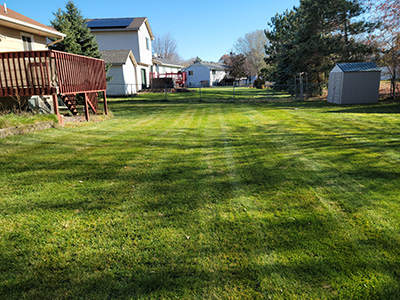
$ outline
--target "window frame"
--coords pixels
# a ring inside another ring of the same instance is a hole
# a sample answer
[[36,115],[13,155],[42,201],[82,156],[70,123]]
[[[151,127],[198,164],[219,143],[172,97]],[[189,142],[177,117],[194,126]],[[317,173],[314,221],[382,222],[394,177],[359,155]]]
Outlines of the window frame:
[[[35,45],[34,36],[34,35],[22,32],[20,34],[22,46],[23,51],[31,51],[35,50],[34,43]],[[30,38],[31,42],[27,44],[31,46],[30,48],[32,49],[25,49],[25,44],[24,37],[26,38]]]
[[147,36],[146,38],[146,49],[149,50],[150,50],[150,40]]

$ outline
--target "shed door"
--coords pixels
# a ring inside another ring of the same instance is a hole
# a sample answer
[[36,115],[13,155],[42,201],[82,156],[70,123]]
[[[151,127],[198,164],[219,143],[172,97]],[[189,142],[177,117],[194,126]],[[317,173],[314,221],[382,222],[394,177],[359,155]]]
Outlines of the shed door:
[[342,73],[331,73],[332,79],[333,88],[332,89],[332,103],[334,103],[339,104],[340,102],[341,87],[342,77]]

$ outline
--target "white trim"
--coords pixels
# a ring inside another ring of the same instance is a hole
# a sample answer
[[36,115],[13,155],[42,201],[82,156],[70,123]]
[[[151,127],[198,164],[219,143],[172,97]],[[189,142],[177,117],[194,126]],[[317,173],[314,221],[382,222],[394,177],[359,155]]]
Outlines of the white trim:
[[27,37],[31,38],[32,51],[35,50],[35,44],[34,35],[28,33],[22,32],[20,32],[20,34],[22,46],[23,51],[28,51],[30,50],[25,50],[24,47],[24,42],[22,37],[24,36]]
[[39,26],[35,25],[12,18],[2,15],[0,15],[0,20],[1,20],[18,25],[34,29],[45,33],[52,34],[52,36],[56,36],[65,37],[66,35],[57,31],[49,29]]

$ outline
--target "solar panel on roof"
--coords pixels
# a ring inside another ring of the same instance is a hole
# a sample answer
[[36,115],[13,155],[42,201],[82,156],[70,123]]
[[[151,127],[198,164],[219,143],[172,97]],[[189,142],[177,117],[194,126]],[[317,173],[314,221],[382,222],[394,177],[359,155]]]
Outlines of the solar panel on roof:
[[123,27],[127,27],[133,22],[134,18],[110,18],[108,19],[95,19],[89,22],[87,22],[87,27],[92,28],[106,28]]

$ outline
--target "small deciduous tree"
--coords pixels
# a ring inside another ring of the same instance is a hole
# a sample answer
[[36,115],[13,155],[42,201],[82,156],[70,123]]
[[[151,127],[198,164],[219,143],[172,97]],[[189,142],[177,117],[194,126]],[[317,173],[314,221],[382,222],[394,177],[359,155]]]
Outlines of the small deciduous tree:
[[232,52],[231,51],[229,55],[223,55],[220,59],[219,61],[224,64],[228,67],[229,75],[235,79],[237,80],[247,76],[245,69],[245,67],[246,57],[242,54],[236,54]]
[[259,75],[262,69],[266,68],[265,58],[266,56],[265,48],[268,43],[268,40],[263,30],[257,30],[247,33],[246,33],[244,37],[240,37],[235,43],[233,47],[235,52],[239,54],[243,54],[246,58],[246,61],[244,65],[245,70],[248,76],[255,76]]
[[178,45],[177,47],[177,42],[173,36],[169,33],[164,34],[166,35],[158,36],[157,34],[152,44],[153,55],[154,54],[160,55],[161,57],[169,60],[176,63],[181,63],[183,60],[180,56],[177,51]]
[[398,88],[398,79],[400,75],[400,0],[369,0],[368,3],[371,8],[373,20],[379,24],[378,30],[369,36],[369,41],[377,47],[378,56],[381,64],[388,68],[388,72],[390,76],[392,97],[395,99]]

